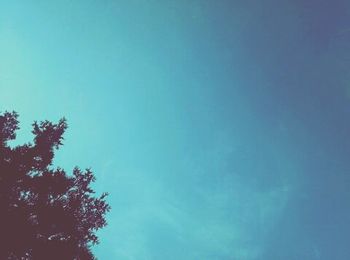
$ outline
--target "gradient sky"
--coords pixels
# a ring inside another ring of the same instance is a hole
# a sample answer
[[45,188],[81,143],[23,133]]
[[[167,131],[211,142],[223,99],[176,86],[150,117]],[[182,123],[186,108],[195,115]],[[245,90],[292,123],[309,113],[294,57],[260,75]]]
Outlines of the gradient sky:
[[99,233],[101,242],[93,251],[100,260],[154,260],[259,260],[320,259],[345,260],[350,258],[350,64],[350,2],[340,0],[240,1],[179,0],[173,1],[149,0],[0,1],[0,111],[15,110],[20,114],[21,128],[18,135],[18,142],[30,141],[31,123],[35,120],[57,120],[65,115],[69,124],[64,146],[57,152],[55,163],[70,172],[75,165],[93,168],[97,178],[95,187],[98,192],[107,191],[112,210],[108,215],[109,225]]

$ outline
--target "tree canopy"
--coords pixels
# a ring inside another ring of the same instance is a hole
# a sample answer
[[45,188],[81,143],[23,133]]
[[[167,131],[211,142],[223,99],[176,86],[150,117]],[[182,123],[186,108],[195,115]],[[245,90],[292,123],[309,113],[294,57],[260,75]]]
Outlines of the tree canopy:
[[16,132],[19,128],[18,114],[14,112],[0,113],[0,259],[54,259],[67,260],[72,259],[76,260],[95,259],[91,251],[91,246],[99,242],[95,232],[106,225],[105,214],[111,209],[106,200],[106,192],[98,197],[94,196],[94,192],[90,184],[96,180],[90,168],[83,171],[76,167],[71,174],[67,174],[62,168],[54,167],[52,163],[55,151],[62,145],[63,135],[67,127],[66,119],[61,119],[57,124],[47,121],[33,123],[33,129],[34,139],[32,143],[15,146],[10,146],[9,141],[16,139]]

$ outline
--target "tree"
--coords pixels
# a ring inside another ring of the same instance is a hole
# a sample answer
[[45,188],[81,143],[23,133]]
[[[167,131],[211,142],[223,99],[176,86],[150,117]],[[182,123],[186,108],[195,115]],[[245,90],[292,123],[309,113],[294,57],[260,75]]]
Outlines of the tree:
[[0,259],[32,259],[39,260],[43,259],[76,260],[95,259],[91,251],[91,246],[99,242],[95,232],[106,225],[105,214],[111,209],[106,200],[106,192],[99,197],[95,197],[90,185],[96,179],[90,169],[83,171],[78,168],[73,169],[73,174],[68,175],[63,169],[53,167],[52,162],[55,151],[62,145],[63,135],[67,127],[66,120],[62,119],[56,124],[46,121],[33,123],[34,142],[11,147],[8,141],[15,140],[18,128],[18,114],[14,112],[6,112],[0,115]]

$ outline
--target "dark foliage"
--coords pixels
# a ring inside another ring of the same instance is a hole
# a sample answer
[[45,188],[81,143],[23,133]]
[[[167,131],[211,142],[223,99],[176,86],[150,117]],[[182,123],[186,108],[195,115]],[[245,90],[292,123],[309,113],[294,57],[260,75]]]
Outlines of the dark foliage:
[[0,115],[0,259],[30,259],[41,260],[58,259],[63,260],[76,259],[95,259],[89,247],[99,242],[95,232],[106,225],[105,214],[111,209],[105,200],[107,194],[97,197],[92,196],[94,192],[89,186],[95,179],[92,173],[89,169],[85,171],[75,168],[72,175],[68,175],[62,168],[53,168],[52,163],[55,151],[62,143],[62,136],[67,127],[65,119],[60,120],[57,125],[47,121],[33,124],[34,142],[14,147],[9,147],[8,142],[15,139],[18,126],[18,114],[6,112]]

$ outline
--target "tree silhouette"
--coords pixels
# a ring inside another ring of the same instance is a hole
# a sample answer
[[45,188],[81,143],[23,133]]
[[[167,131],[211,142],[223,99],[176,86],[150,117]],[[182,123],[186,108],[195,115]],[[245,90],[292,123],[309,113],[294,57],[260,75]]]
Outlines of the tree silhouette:
[[46,121],[38,123],[34,122],[33,126],[34,142],[12,147],[7,143],[16,138],[16,130],[18,130],[18,114],[14,112],[0,113],[0,259],[24,259],[47,260],[51,259],[68,260],[72,259],[76,260],[95,259],[91,251],[91,246],[99,242],[95,232],[106,225],[105,214],[110,210],[110,206],[106,203],[106,192],[99,197],[94,197],[90,184],[96,179],[89,169],[83,171],[78,168],[73,169],[73,174],[69,175],[61,168],[53,168],[52,163],[54,152],[62,145],[63,135],[67,127],[66,120],[62,119],[56,124]]

